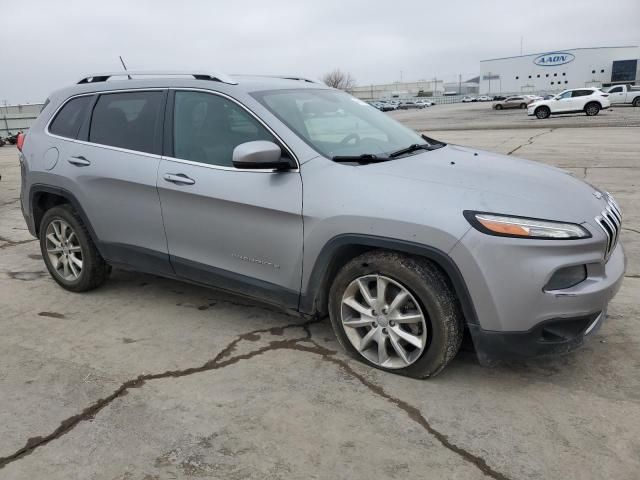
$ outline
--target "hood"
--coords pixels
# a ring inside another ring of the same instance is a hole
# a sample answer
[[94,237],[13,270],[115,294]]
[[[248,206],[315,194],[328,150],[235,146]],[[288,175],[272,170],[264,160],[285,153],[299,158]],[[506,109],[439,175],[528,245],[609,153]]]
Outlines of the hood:
[[[587,222],[592,223],[596,215],[604,208],[605,200],[598,197],[598,190],[565,171],[536,162],[455,145],[448,145],[442,148],[387,162],[357,167],[371,175],[383,175],[392,188],[406,189],[417,182],[430,193],[424,192],[428,197],[437,196],[443,201],[453,200],[461,209],[493,212],[580,223]],[[404,179],[405,181],[389,182],[390,178]],[[429,201],[439,202],[437,198]]]

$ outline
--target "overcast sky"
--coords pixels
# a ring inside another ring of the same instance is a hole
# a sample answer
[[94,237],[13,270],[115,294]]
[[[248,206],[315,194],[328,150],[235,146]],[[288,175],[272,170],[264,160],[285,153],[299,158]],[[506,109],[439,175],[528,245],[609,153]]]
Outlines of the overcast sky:
[[410,80],[440,78],[453,82],[460,73],[464,80],[478,74],[480,59],[519,55],[522,35],[525,54],[580,47],[640,45],[640,0],[535,0],[531,1],[503,0],[482,1],[466,0],[377,0],[223,0],[124,1],[6,0],[2,2],[2,20],[0,27],[0,102],[42,102],[50,91],[76,81],[84,74],[121,69],[117,55],[123,55],[129,69],[193,69],[234,73],[291,74],[316,78],[336,67],[352,73],[359,85],[400,80]]

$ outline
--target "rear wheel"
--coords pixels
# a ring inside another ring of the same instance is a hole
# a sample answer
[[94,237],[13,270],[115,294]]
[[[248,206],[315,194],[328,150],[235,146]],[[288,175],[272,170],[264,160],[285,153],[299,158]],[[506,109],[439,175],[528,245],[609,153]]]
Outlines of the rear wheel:
[[110,270],[109,266],[100,255],[90,237],[86,227],[75,211],[68,205],[61,205],[48,210],[43,216],[40,226],[40,245],[42,255],[48,270],[55,281],[65,289],[76,292],[88,291],[101,285],[107,278]]
[[640,96],[639,96],[635,98],[632,105],[635,107],[640,107]]
[[343,267],[335,278],[329,294],[329,312],[333,328],[340,343],[352,356],[376,368],[418,378],[437,375],[453,358],[460,348],[463,331],[463,319],[456,297],[446,277],[436,265],[425,259],[407,256],[393,252],[376,251],[366,253],[354,259]]
[[539,107],[535,110],[535,114],[538,119],[545,119],[549,117],[550,115],[550,109],[545,106],[541,106],[543,107]]
[[584,110],[587,116],[596,116],[599,112],[601,108],[599,104],[595,102],[590,102],[592,103],[588,103],[585,107]]

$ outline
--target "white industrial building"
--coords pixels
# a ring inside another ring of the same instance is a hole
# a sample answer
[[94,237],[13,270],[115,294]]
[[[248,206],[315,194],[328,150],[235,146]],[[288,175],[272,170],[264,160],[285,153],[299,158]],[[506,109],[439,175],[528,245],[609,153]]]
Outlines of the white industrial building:
[[350,88],[349,93],[358,98],[365,100],[373,100],[395,98],[401,98],[421,96],[430,96],[441,95],[445,92],[443,80],[433,79],[435,80],[423,80],[415,82],[397,82],[385,84],[381,84],[361,85]]
[[640,81],[640,46],[623,46],[617,47],[582,48],[546,52],[528,55],[484,60],[480,62],[480,94],[513,93],[552,92],[573,88],[592,86],[600,87],[615,84],[633,84]]

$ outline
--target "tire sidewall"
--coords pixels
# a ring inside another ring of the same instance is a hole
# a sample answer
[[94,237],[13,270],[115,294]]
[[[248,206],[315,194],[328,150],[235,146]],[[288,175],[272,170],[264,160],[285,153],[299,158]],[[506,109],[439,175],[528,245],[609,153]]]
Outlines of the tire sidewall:
[[[446,332],[444,324],[438,319],[447,314],[438,300],[439,294],[433,278],[426,278],[421,276],[426,272],[414,269],[416,262],[409,257],[402,257],[405,261],[399,262],[381,254],[366,260],[366,266],[360,261],[351,261],[336,277],[329,293],[329,312],[332,325],[340,344],[354,357],[374,367],[384,371],[415,377],[424,377],[439,371],[438,366],[446,362]],[[419,303],[425,318],[427,329],[427,347],[418,360],[407,367],[399,369],[388,369],[371,362],[358,352],[346,335],[341,319],[341,301],[343,293],[349,284],[359,276],[380,274],[390,278],[405,287]]]
[[[539,107],[534,113],[538,119],[545,119],[549,117],[550,116],[550,112],[548,108],[549,107]],[[540,116],[539,112],[547,112],[541,116]]]
[[[585,113],[589,116],[596,116],[599,112],[601,108],[600,107],[597,103],[590,103],[585,106]],[[589,111],[590,107],[594,107],[595,109],[594,113],[589,113]]]
[[[50,274],[55,281],[63,287],[70,290],[81,288],[88,282],[91,269],[91,259],[88,253],[91,246],[80,223],[71,212],[68,207],[62,206],[52,208],[45,213],[40,224],[40,243],[41,253],[46,266]],[[81,248],[83,267],[78,279],[71,281],[66,280],[60,277],[51,264],[46,247],[46,230],[49,224],[55,220],[63,220],[72,228]]]

